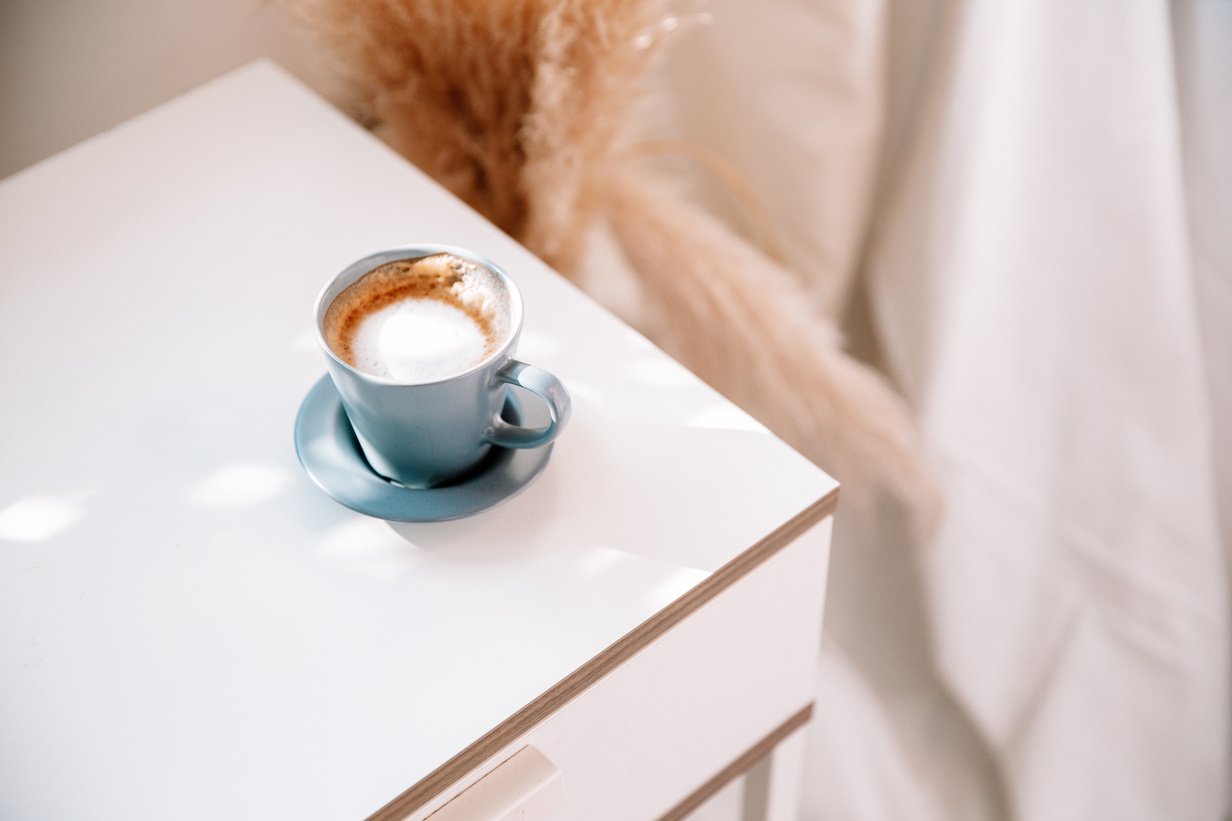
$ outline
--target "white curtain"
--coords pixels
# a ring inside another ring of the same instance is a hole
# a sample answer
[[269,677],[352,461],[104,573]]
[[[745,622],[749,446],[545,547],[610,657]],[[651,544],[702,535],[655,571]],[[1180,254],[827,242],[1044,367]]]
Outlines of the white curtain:
[[[843,317],[859,350],[883,368],[914,408],[945,487],[949,514],[932,545],[908,545],[888,510],[877,532],[840,529],[836,537],[817,721],[811,740],[805,818],[1218,819],[1227,811],[1229,774],[1229,539],[1232,526],[1232,4],[1226,0],[1054,0],[1050,1],[712,0],[712,23],[681,36],[668,68],[678,134],[721,151],[762,196],[782,236],[783,255],[816,295],[819,316]],[[701,195],[739,224],[740,216],[718,187],[701,185]]]

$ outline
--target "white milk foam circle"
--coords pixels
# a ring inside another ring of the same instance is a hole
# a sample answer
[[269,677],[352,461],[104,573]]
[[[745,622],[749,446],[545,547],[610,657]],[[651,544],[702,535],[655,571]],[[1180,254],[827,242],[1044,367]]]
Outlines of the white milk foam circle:
[[322,331],[331,350],[359,371],[375,376],[409,384],[439,381],[465,372],[489,358],[508,340],[512,321],[510,293],[499,276],[485,267],[443,252],[409,260],[395,260],[370,270],[336,296],[322,319]]
[[355,367],[366,373],[403,382],[426,382],[439,380],[463,372],[485,359],[489,351],[489,341],[477,323],[464,311],[446,302],[429,298],[407,298],[389,305],[366,316],[357,328],[351,344]]

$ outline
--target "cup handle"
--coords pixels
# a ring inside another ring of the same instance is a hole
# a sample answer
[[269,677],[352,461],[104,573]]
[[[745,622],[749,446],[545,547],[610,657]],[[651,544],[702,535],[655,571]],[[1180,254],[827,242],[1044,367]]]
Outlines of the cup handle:
[[528,428],[511,424],[498,417],[486,434],[486,440],[501,447],[518,448],[535,448],[553,441],[568,422],[571,414],[571,401],[568,393],[561,382],[551,373],[535,366],[511,359],[503,364],[494,375],[496,379],[531,391],[543,399],[549,411],[551,419],[549,424],[541,428]]

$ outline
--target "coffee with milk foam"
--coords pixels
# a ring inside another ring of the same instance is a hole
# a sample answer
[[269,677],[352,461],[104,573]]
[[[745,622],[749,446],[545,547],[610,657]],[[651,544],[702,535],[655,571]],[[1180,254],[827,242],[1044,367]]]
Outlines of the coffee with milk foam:
[[445,253],[387,263],[363,275],[336,297],[325,313],[323,329],[327,344],[338,357],[363,373],[403,383],[423,383],[441,380],[467,371],[488,359],[501,347],[509,332],[509,296],[500,279],[487,268]]

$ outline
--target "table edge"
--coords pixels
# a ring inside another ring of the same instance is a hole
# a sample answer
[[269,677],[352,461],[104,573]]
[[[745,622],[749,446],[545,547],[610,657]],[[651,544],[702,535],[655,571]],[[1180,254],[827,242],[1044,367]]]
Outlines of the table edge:
[[723,591],[788,545],[805,532],[833,514],[837,507],[840,488],[836,487],[778,528],[714,572],[703,581],[616,641],[603,651],[374,813],[367,821],[401,821],[525,734]]
[[811,702],[794,714],[757,743],[743,753],[707,782],[658,819],[658,821],[681,821],[738,777],[745,775],[775,749],[778,744],[811,721],[815,707],[815,702]]

